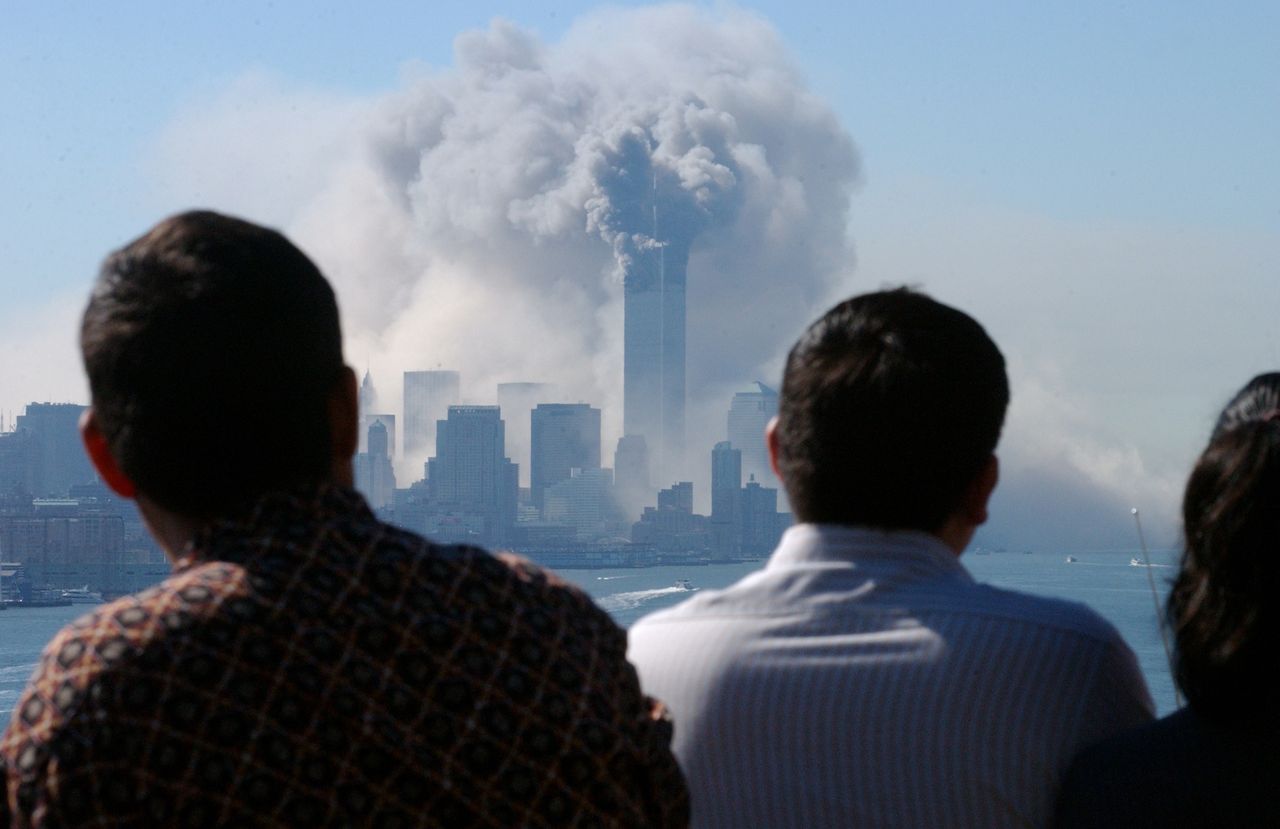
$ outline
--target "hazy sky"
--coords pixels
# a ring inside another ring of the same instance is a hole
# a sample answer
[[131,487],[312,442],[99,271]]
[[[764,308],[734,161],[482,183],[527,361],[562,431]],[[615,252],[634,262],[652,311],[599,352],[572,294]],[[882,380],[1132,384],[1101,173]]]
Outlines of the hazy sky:
[[[1273,4],[1076,3],[1049,10],[1044,4],[806,3],[792,0],[629,13],[582,3],[383,3],[367,8],[315,3],[132,3],[110,10],[100,4],[6,3],[0,13],[0,350],[0,410],[16,415],[28,400],[84,400],[73,338],[78,308],[102,255],[176,209],[209,205],[282,226],[315,254],[340,287],[352,362],[370,361],[394,388],[396,347],[423,348],[444,324],[472,324],[467,305],[431,309],[433,325],[413,325],[424,288],[443,285],[439,262],[402,248],[375,265],[400,292],[370,294],[408,309],[388,326],[356,291],[365,264],[348,260],[442,193],[466,197],[464,183],[407,197],[426,200],[407,213],[367,175],[352,173],[370,151],[420,126],[424,106],[473,100],[466,73],[518,60],[521,48],[545,55],[545,74],[561,92],[612,48],[623,68],[663,81],[655,55],[700,80],[689,88],[714,103],[721,74],[750,79],[744,112],[766,112],[771,93],[806,102],[775,129],[741,115],[742,130],[773,153],[753,198],[784,200],[785,168],[836,163],[853,187],[846,214],[833,193],[805,198],[812,225],[791,216],[789,243],[845,252],[848,262],[811,278],[778,272],[815,305],[881,284],[909,282],[969,311],[987,326],[1009,359],[1015,399],[1001,454],[1006,474],[985,539],[1010,546],[1123,546],[1133,543],[1127,508],[1141,505],[1159,542],[1171,541],[1180,486],[1219,406],[1248,376],[1280,365],[1280,273],[1280,9]],[[331,216],[362,204],[365,225],[335,234]],[[594,101],[629,104],[627,95],[592,77]],[[581,297],[583,320],[614,307],[604,294]],[[719,400],[725,378],[704,369],[706,399]],[[585,240],[558,237],[543,265]],[[454,253],[451,279],[465,274],[470,248]],[[499,200],[507,190],[481,176],[475,186]],[[600,380],[614,369],[598,361],[583,370]],[[712,239],[706,261],[726,262],[714,252],[734,246]],[[747,209],[734,232],[756,228]],[[474,117],[498,131],[491,111]],[[798,332],[777,332],[779,348]],[[841,153],[843,135],[857,155]]]

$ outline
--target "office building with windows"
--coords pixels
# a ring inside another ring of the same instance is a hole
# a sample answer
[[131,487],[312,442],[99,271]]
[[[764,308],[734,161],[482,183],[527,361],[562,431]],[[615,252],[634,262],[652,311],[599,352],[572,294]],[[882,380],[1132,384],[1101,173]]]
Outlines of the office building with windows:
[[541,403],[532,410],[531,421],[531,496],[534,506],[542,508],[547,488],[570,477],[573,469],[587,470],[600,468],[601,411],[584,403],[566,404]]

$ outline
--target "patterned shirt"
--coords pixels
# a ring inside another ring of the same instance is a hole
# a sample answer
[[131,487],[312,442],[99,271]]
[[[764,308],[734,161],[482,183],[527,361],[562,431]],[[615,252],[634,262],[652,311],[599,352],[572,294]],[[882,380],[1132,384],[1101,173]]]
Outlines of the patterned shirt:
[[686,824],[688,804],[682,776],[669,750],[670,727],[659,706],[644,697],[625,655],[625,634],[582,593],[522,560],[463,546],[441,547],[377,521],[358,494],[337,486],[266,496],[245,521],[215,524],[199,533],[166,582],[102,607],[65,628],[49,644],[0,744],[0,825],[86,825],[664,826]]
[[1048,822],[1059,778],[1080,747],[1151,719],[1152,704],[1134,657],[1111,626],[1083,605],[997,589],[974,582],[951,550],[929,534],[801,524],[788,530],[766,567],[725,590],[701,593],[678,607],[651,615],[630,628],[631,654],[646,688],[666,701],[678,726],[674,746],[690,784],[694,826],[738,827],[884,826],[947,827],[1041,826]]

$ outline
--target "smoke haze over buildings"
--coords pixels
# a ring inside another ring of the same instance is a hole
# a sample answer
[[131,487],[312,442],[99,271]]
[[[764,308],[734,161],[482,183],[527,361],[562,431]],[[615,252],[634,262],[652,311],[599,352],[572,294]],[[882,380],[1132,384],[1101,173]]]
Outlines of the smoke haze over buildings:
[[[819,20],[808,9],[772,6],[769,21],[748,11],[671,6],[601,11],[565,22],[583,6],[519,9],[547,38],[516,24],[409,5],[376,15],[348,10],[303,20],[281,7],[256,10],[251,28],[228,6],[182,12],[204,23],[163,31],[168,53],[154,53],[162,20],[122,9],[112,39],[71,11],[41,10],[42,27],[12,27],[11,38],[41,45],[10,49],[12,129],[9,272],[0,339],[6,416],[32,401],[87,401],[75,348],[76,320],[97,260],[165,214],[202,205],[282,228],[316,258],[339,290],[350,363],[373,372],[381,411],[400,413],[403,370],[459,370],[464,402],[493,403],[498,382],[558,384],[557,400],[601,407],[606,465],[622,423],[622,280],[627,260],[653,256],[653,198],[673,235],[655,237],[674,256],[688,249],[688,471],[654,478],[655,488],[689,476],[705,511],[710,447],[725,436],[725,412],[734,393],[777,381],[782,354],[808,320],[835,299],[888,284],[911,283],[979,318],[1008,357],[1014,398],[1001,450],[1002,478],[983,545],[1132,545],[1130,506],[1141,506],[1153,543],[1173,540],[1178,492],[1219,407],[1248,374],[1274,366],[1280,350],[1267,310],[1279,299],[1267,153],[1276,127],[1265,106],[1274,53],[1227,12],[1196,12],[1196,49],[1184,49],[1176,15],[1142,23],[1143,38],[1127,36],[1130,11],[1039,10],[1011,26],[989,27],[957,10],[930,9],[931,23],[889,7],[828,7]],[[866,181],[849,207],[861,164],[843,122],[866,152]],[[401,486],[423,474],[412,463],[399,469]]]
[[[846,235],[850,194],[859,170],[854,144],[826,105],[809,92],[770,25],[745,11],[712,15],[683,6],[597,13],[580,20],[562,41],[551,45],[506,20],[457,38],[455,67],[417,73],[399,90],[365,107],[334,103],[335,119],[311,126],[339,149],[309,174],[322,177],[278,218],[317,258],[340,291],[350,360],[371,367],[387,410],[393,410],[400,371],[441,367],[461,371],[464,401],[492,402],[498,382],[550,382],[566,390],[565,400],[602,406],[607,453],[621,430],[622,274],[633,255],[660,244],[688,254],[688,373],[690,470],[705,479],[709,447],[723,436],[725,410],[733,393],[759,377],[775,381],[782,352],[807,320],[846,283],[853,262]],[[667,233],[653,238],[653,207]]]

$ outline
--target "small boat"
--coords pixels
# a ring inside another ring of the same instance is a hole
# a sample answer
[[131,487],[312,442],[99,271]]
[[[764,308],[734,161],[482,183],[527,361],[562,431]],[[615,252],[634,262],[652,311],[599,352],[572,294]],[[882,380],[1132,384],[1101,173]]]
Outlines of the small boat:
[[104,599],[100,591],[90,591],[87,585],[80,588],[73,588],[61,591],[61,598],[74,604],[94,604],[103,603]]
[[1078,559],[1072,555],[1067,555],[1064,563],[1074,563],[1078,562]]
[[686,579],[677,579],[673,586],[677,589],[685,591],[691,591],[694,589],[691,584],[690,580]]
[[1134,567],[1139,567],[1148,566],[1135,557],[1132,557],[1129,563],[1129,566]]

